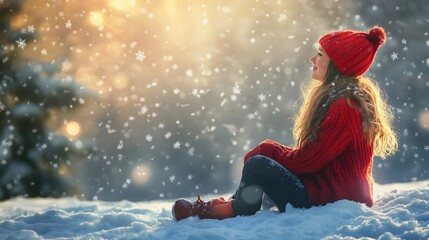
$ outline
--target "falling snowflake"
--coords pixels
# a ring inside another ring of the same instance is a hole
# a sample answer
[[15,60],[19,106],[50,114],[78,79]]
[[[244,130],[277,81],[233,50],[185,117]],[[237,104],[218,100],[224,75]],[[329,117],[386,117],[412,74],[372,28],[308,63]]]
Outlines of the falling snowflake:
[[239,95],[241,92],[240,86],[236,83],[234,87],[233,88],[233,94],[235,95]]
[[27,31],[31,33],[34,33],[35,29],[33,25],[29,25],[27,28]]
[[139,111],[138,114],[141,115],[142,115],[148,112],[148,110],[147,106],[142,106]]
[[25,39],[23,39],[19,38],[16,42],[18,46],[19,47],[23,49],[27,46],[25,42]]
[[212,58],[212,54],[210,53],[206,53],[205,56],[206,59],[211,60]]
[[146,141],[151,142],[153,139],[153,137],[149,134],[148,133],[145,137]]
[[71,29],[72,25],[71,21],[69,20],[68,20],[65,25],[66,28]]
[[47,55],[47,50],[46,49],[42,49],[41,52],[42,55]]
[[174,182],[176,178],[175,175],[171,175],[169,178],[170,182]]
[[119,150],[123,148],[123,142],[124,141],[120,140],[117,146],[118,151]]
[[131,184],[131,179],[126,179],[125,183],[123,183],[122,188],[124,189],[128,188],[128,185]]
[[172,134],[170,133],[172,132],[167,132],[164,136],[166,139],[170,138]]
[[173,146],[174,149],[179,149],[181,144],[178,140],[177,142],[174,143]]
[[266,97],[265,95],[261,93],[261,94],[258,95],[258,99],[261,101],[263,101],[267,98]]
[[398,59],[398,53],[393,52],[391,55],[392,62],[393,61],[395,60]]
[[186,76],[188,77],[192,77],[193,75],[193,71],[191,69],[187,69],[186,72]]
[[277,20],[280,22],[286,20],[287,19],[287,15],[283,13],[281,14],[280,14]]
[[135,55],[136,55],[136,60],[140,61],[141,63],[146,57],[144,53],[144,52],[139,50]]
[[429,145],[425,146],[424,145],[424,150],[427,151],[429,151]]

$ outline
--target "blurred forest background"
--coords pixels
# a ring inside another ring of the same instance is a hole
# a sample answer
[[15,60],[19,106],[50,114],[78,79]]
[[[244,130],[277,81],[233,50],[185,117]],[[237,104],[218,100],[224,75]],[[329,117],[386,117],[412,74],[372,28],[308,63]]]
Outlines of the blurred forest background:
[[429,3],[424,0],[389,0],[363,1],[341,0],[251,1],[97,0],[83,2],[76,0],[0,0],[0,139],[0,198],[50,196],[75,196],[79,198],[108,201],[126,199],[135,201],[193,196],[199,193],[227,193],[237,188],[244,154],[260,142],[268,138],[292,146],[292,119],[300,104],[301,86],[310,81],[310,58],[314,53],[318,38],[325,32],[342,29],[355,29],[365,31],[376,24],[385,27],[388,38],[367,75],[377,80],[395,111],[395,124],[400,140],[399,152],[386,160],[375,158],[374,177],[377,183],[416,181],[429,178],[429,16]]

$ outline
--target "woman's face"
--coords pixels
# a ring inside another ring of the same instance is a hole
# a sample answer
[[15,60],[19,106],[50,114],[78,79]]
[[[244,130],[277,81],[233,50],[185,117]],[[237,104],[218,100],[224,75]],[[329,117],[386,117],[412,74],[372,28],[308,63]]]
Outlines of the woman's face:
[[325,77],[330,59],[329,58],[325,52],[322,47],[319,47],[317,53],[309,59],[312,64],[312,79],[320,81],[323,81],[324,77]]

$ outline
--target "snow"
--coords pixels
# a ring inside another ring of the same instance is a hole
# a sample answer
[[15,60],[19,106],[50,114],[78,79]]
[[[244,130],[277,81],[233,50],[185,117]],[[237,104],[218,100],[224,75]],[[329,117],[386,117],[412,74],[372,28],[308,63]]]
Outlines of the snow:
[[[163,200],[147,202],[136,202],[122,201],[118,202],[84,201],[72,198],[56,199],[31,199],[19,198],[0,203],[0,239],[384,239],[429,239],[429,180],[424,181],[384,185],[376,185],[374,191],[376,201],[373,207],[369,208],[362,204],[344,200],[324,206],[307,209],[296,209],[289,206],[285,214],[274,211],[260,211],[255,216],[239,217],[223,220],[201,220],[195,217],[176,222],[172,220],[170,210],[173,200]],[[204,196],[204,200],[215,196]]]

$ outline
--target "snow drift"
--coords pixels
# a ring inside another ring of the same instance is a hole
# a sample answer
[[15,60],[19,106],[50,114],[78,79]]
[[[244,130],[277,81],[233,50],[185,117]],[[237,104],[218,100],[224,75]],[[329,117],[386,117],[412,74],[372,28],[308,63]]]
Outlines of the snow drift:
[[[115,202],[89,201],[82,201],[70,198],[62,199],[15,199],[0,203],[0,239],[401,239],[426,240],[429,236],[429,180],[399,184],[375,185],[376,202],[373,207],[369,208],[362,204],[344,200],[321,207],[314,207],[310,209],[296,209],[288,206],[286,213],[279,213],[275,211],[261,211],[253,216],[221,220],[200,220],[196,218],[191,218],[178,222],[172,221],[170,210],[173,200],[167,200],[135,203],[127,201]],[[205,196],[205,200],[214,196]]]

